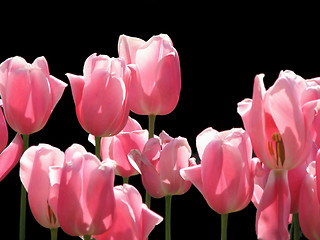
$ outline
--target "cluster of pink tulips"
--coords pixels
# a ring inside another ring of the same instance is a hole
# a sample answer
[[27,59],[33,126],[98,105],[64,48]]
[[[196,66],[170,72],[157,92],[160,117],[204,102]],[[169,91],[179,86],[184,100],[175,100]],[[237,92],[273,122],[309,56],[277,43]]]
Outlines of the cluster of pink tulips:
[[[19,239],[25,240],[26,212],[27,202],[35,219],[40,225],[51,230],[51,240],[57,240],[59,227],[67,234],[85,239],[108,240],[145,240],[156,226],[164,220],[166,232],[160,239],[171,240],[171,196],[186,194],[192,184],[200,191],[210,208],[221,215],[221,239],[227,239],[228,214],[242,210],[252,201],[257,208],[255,229],[258,239],[299,239],[302,232],[308,239],[320,239],[320,182],[317,173],[320,168],[320,114],[320,78],[306,80],[291,71],[281,71],[273,86],[266,90],[263,81],[264,74],[255,76],[252,99],[245,99],[238,104],[238,111],[243,121],[244,128],[235,128],[219,132],[210,127],[202,131],[196,138],[197,153],[201,161],[197,165],[186,137],[172,137],[163,130],[157,137],[154,133],[156,115],[170,114],[178,103],[181,87],[179,56],[169,36],[161,34],[146,41],[137,38],[121,35],[118,44],[119,58],[93,54],[86,59],[83,69],[83,75],[66,74],[71,87],[77,118],[82,127],[88,134],[88,140],[95,145],[95,154],[89,153],[82,145],[74,144],[64,151],[47,144],[29,147],[29,135],[39,131],[45,126],[52,112],[62,96],[67,84],[51,75],[45,57],[39,57],[31,65],[20,57],[11,57],[0,64],[0,180],[2,180],[20,161],[21,199]],[[161,216],[150,209],[152,198],[165,198],[165,216]],[[129,116],[130,111],[142,115],[148,115],[150,127],[145,131],[138,122]],[[144,198],[135,187],[129,184],[129,177],[140,174],[145,191]],[[8,146],[7,123],[17,134]],[[123,185],[114,186],[115,175],[123,177]]]

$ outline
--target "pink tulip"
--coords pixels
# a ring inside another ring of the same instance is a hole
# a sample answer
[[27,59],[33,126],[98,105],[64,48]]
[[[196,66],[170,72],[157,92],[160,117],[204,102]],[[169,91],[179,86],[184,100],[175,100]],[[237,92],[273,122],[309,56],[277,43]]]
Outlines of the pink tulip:
[[38,131],[43,128],[57,103],[60,99],[67,84],[50,75],[48,65],[46,60],[43,56],[38,58],[31,64],[27,63],[22,57],[14,57],[6,60],[0,66],[0,93],[3,103],[5,115],[8,123],[16,132],[27,135]]
[[320,239],[320,206],[317,195],[319,191],[317,189],[316,164],[315,160],[309,164],[307,171],[309,171],[302,184],[300,192],[299,213],[299,221],[301,229],[304,234],[307,238],[311,240],[315,240]]
[[128,240],[126,239],[135,240],[144,240],[148,238],[148,236],[155,226],[159,224],[163,219],[163,218],[149,209],[146,205],[142,203],[142,199],[140,194],[133,186],[126,184],[122,186],[118,186],[114,188],[116,203],[113,223],[111,228],[103,234],[94,236],[95,240]]
[[166,115],[173,111],[178,102],[181,88],[180,63],[178,54],[176,50],[173,46],[172,42],[168,35],[162,34],[151,38],[146,42],[140,39],[122,35],[119,37],[118,48],[119,56],[124,58],[126,62],[130,66],[132,73],[132,80],[130,88],[130,110],[138,114],[147,115]]
[[257,210],[256,221],[256,229],[258,238],[267,239],[288,239],[287,227],[290,209],[290,195],[288,183],[288,174],[287,170],[293,169],[305,162],[312,148],[312,141],[310,131],[311,124],[313,120],[317,102],[308,100],[312,92],[308,91],[307,84],[304,79],[290,71],[283,71],[279,76],[273,86],[266,90],[263,83],[263,74],[257,75],[255,79],[252,99],[246,99],[238,104],[238,112],[241,116],[246,130],[250,137],[254,151],[258,158],[271,170]]
[[144,146],[148,140],[148,131],[142,129],[139,123],[133,119],[129,117],[127,124],[123,130],[118,134],[112,137],[105,137],[101,139],[101,155],[102,159],[107,161],[110,159],[114,161],[116,165],[115,174],[119,175],[125,178],[138,174],[138,171],[134,168],[133,168],[128,159],[128,155],[131,150],[136,149],[142,152]]
[[97,137],[110,136],[117,134],[122,130],[126,123],[129,115],[128,100],[128,90],[130,78],[130,70],[126,68],[124,60],[119,58],[110,58],[105,55],[96,56],[96,54],[93,54],[86,59],[84,66],[84,75],[80,76],[71,74],[66,74],[69,79],[75,104],[77,117],[81,125],[87,132],[92,134]]
[[242,118],[245,127],[251,139],[254,151],[259,159],[270,169],[292,169],[301,164],[308,157],[312,144],[312,140],[310,134],[310,127],[313,119],[317,102],[308,102],[301,104],[302,98],[306,93],[307,86],[305,81],[299,76],[290,71],[283,71],[279,76],[274,85],[266,91],[263,82],[263,74],[257,75],[255,79],[253,93],[253,99],[246,99],[238,104],[238,111]]
[[154,198],[161,198],[170,195],[181,195],[188,191],[191,186],[190,182],[183,179],[180,175],[180,169],[195,165],[195,161],[191,158],[191,149],[186,139],[181,137],[175,138],[170,138],[164,131],[160,135],[160,139],[154,138],[149,139],[144,148],[142,154],[137,150],[130,151],[129,158],[131,163],[142,176],[142,182],[147,192]]
[[29,205],[34,216],[40,225],[50,229],[59,227],[59,222],[57,216],[57,214],[50,205],[52,198],[52,193],[51,191],[52,187],[49,175],[50,169],[55,166],[62,167],[64,160],[64,153],[57,148],[51,146],[46,144],[39,144],[41,145],[29,147],[21,157],[20,166],[20,178],[28,194]]
[[[97,234],[101,234],[111,227],[115,203],[115,199],[113,190],[114,178],[114,173],[113,166],[109,164],[104,164],[100,162],[96,156],[88,152],[80,145],[75,144],[66,150],[64,164],[61,170],[61,175],[56,210],[59,222],[62,229],[68,234],[74,236],[80,236]],[[54,205],[53,210],[55,211]]]
[[0,133],[1,131],[0,138],[0,181],[2,181],[18,162],[23,152],[23,141],[20,135],[21,134],[16,134],[15,138],[13,140],[9,145],[7,148],[8,137],[8,133],[6,123],[1,107],[0,108]]
[[196,143],[199,156],[201,160],[201,164],[188,168],[182,169],[181,174],[184,179],[191,181],[202,194],[208,204],[212,209],[220,214],[225,214],[242,210],[249,204],[253,193],[254,181],[255,161],[252,161],[252,147],[248,136],[243,129],[233,129],[222,132],[218,132],[211,128],[207,128],[197,136]]

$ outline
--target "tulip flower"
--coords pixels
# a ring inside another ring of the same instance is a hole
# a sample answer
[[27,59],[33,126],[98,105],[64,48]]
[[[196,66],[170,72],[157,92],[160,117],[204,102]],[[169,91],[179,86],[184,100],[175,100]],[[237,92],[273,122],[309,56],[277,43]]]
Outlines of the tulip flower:
[[31,64],[27,63],[22,57],[12,57],[0,64],[0,93],[3,103],[3,107],[8,124],[18,133],[26,135],[36,132],[42,129],[48,120],[53,110],[60,99],[67,84],[50,75],[48,65],[46,60],[43,56],[38,58]]
[[181,174],[183,178],[192,182],[202,194],[210,207],[220,214],[225,214],[242,210],[250,203],[253,192],[254,182],[254,175],[255,163],[252,159],[252,150],[250,141],[246,132],[242,129],[232,129],[227,131],[219,132],[211,128],[207,128],[197,136],[196,143],[199,156],[201,160],[201,164],[188,168],[182,169]]
[[302,231],[307,238],[311,240],[315,240],[320,239],[320,206],[317,194],[319,192],[317,187],[316,166],[316,162],[314,161],[309,164],[307,169],[308,173],[305,178],[302,184],[300,192],[299,211],[299,220]]
[[8,133],[6,123],[1,107],[0,108],[0,133],[1,131],[0,138],[0,181],[2,181],[18,162],[19,161],[23,151],[23,142],[21,137],[20,134],[16,134],[16,135],[12,142],[7,147],[8,137]]
[[46,144],[39,144],[41,145],[29,147],[21,157],[20,166],[20,177],[23,184],[28,193],[28,197],[30,208],[35,218],[39,224],[46,228],[55,229],[59,227],[59,221],[57,217],[57,212],[55,212],[50,204],[52,196],[52,187],[49,175],[50,169],[55,166],[58,167],[62,167],[64,160],[64,153],[59,149]]
[[109,229],[112,223],[113,214],[115,205],[115,199],[113,190],[114,178],[114,174],[113,165],[100,162],[95,155],[88,153],[81,145],[75,144],[66,150],[64,164],[60,172],[60,181],[56,207],[53,204],[53,211],[57,212],[57,216],[61,227],[67,234],[74,236],[83,236],[87,237],[94,234],[98,235],[103,233]]
[[[128,181],[128,177],[139,174],[138,172],[130,163],[127,156],[131,150],[136,149],[142,152],[143,149],[148,139],[148,130],[143,130],[138,122],[130,117],[129,117],[126,125],[122,131],[116,135],[109,137],[103,137],[101,140],[101,156],[102,160],[113,160],[116,165],[115,170],[115,174],[123,177],[124,181]],[[89,139],[91,143],[95,144],[94,136],[90,134]]]
[[97,240],[111,240],[115,239],[120,240],[144,240],[148,238],[148,236],[155,226],[159,224],[163,219],[163,218],[149,209],[146,205],[142,203],[142,199],[140,194],[133,186],[126,184],[122,186],[118,186],[114,188],[115,198],[116,202],[113,222],[111,228],[103,234],[93,236]]
[[154,198],[161,198],[168,195],[181,195],[188,191],[191,186],[190,182],[183,179],[180,175],[180,169],[195,165],[195,161],[191,157],[191,149],[186,139],[181,137],[175,138],[171,138],[163,131],[160,135],[160,139],[156,138],[149,139],[141,153],[137,150],[131,151],[128,156],[131,163],[142,176],[142,182],[147,192]]
[[254,182],[255,161],[252,161],[252,149],[249,137],[243,129],[232,129],[227,131],[219,132],[211,128],[207,128],[197,136],[196,143],[199,156],[202,164],[181,170],[181,176],[185,179],[191,181],[202,194],[210,207],[221,215],[221,239],[226,239],[228,213],[239,211],[246,207],[249,203],[253,194]]
[[99,55],[93,54],[87,58],[84,65],[83,76],[81,76],[70,74],[66,74],[69,79],[71,87],[77,115],[79,121],[84,130],[97,137],[110,136],[117,134],[123,129],[127,121],[129,113],[128,102],[128,90],[130,78],[130,71],[126,66],[124,60],[120,58],[110,58],[105,55]]
[[166,115],[173,111],[177,104],[179,99],[181,87],[180,65],[178,53],[174,47],[171,40],[168,35],[160,34],[151,38],[146,42],[140,39],[123,35],[119,36],[118,48],[119,56],[125,59],[126,64],[128,64],[132,72],[132,78],[129,93],[130,91],[130,110],[138,114],[145,115]]
[[238,112],[241,116],[246,130],[250,137],[254,151],[257,156],[271,171],[259,205],[257,210],[256,221],[256,230],[258,238],[265,239],[288,239],[287,225],[290,211],[290,196],[287,175],[287,171],[295,168],[306,161],[312,147],[312,141],[310,133],[310,127],[314,117],[315,109],[317,105],[317,101],[306,101],[308,97],[307,85],[304,79],[290,71],[283,71],[279,76],[273,86],[266,90],[263,83],[263,74],[257,75],[255,79],[252,99],[246,99],[238,104]]
[[129,160],[131,163],[142,176],[142,182],[146,190],[152,197],[157,198],[165,197],[166,209],[165,221],[166,229],[166,240],[171,240],[171,203],[173,195],[182,195],[190,189],[191,183],[183,179],[180,174],[180,169],[195,165],[195,160],[191,156],[191,149],[186,139],[181,137],[175,138],[171,137],[163,131],[160,135],[160,139],[154,138],[149,139],[144,148],[142,154],[137,150],[132,150],[129,154]]

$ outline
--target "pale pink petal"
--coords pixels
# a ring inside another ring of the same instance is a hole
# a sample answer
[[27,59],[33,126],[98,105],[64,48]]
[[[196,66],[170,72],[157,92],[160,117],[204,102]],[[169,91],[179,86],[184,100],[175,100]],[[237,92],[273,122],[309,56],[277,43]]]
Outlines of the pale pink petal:
[[286,78],[279,78],[275,83],[270,90],[269,97],[270,110],[276,125],[283,140],[285,151],[285,159],[284,166],[286,169],[293,168],[299,165],[304,159],[300,159],[299,156],[302,148],[303,148],[306,141],[306,130],[305,126],[304,117],[301,110],[299,97],[296,92],[297,85],[293,80]]
[[[48,204],[49,200],[49,195],[51,188],[50,180],[49,175],[49,170],[50,166],[62,166],[64,159],[64,153],[58,149],[53,147],[49,145],[44,144],[36,147],[36,152],[33,147],[31,150],[34,154],[33,165],[32,170],[30,176],[28,188],[28,194],[29,204],[34,217],[38,221],[41,226],[48,228],[55,228],[59,227],[59,223],[56,214],[47,210],[51,208]],[[28,152],[29,149],[25,151]]]
[[216,139],[219,138],[218,133],[217,131],[211,128],[208,128],[204,130],[197,136],[196,141],[196,143],[198,154],[201,160],[202,160],[202,156],[204,151],[208,144],[212,139]]
[[146,42],[143,40],[138,38],[126,36],[127,35],[121,35],[119,36],[118,45],[118,50],[119,56],[124,58],[127,64],[135,63],[136,53],[139,47],[143,45]]
[[289,239],[288,227],[288,223],[290,211],[290,194],[288,182],[288,171],[284,170],[271,170],[266,186],[257,210],[256,219],[256,231],[258,239],[264,239],[269,240],[277,239],[282,240]]

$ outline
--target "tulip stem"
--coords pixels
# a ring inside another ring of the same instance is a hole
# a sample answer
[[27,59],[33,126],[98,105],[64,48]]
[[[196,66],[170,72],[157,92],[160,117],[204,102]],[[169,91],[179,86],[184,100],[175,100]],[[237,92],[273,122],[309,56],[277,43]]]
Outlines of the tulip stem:
[[[149,139],[154,137],[155,124],[156,116],[157,115],[149,115],[148,118],[149,121],[148,122]],[[151,198],[150,194],[146,191],[145,198],[145,203],[148,207],[150,210],[151,206]]]
[[129,182],[129,177],[125,178],[124,176],[123,179],[123,184],[128,184]]
[[95,154],[100,161],[101,159],[101,155],[100,157],[101,150],[100,152],[101,146],[101,137],[99,137],[95,136]]
[[169,196],[165,196],[165,239],[167,240],[171,240],[171,209],[172,195],[167,195]]
[[227,240],[227,232],[228,218],[228,214],[221,214],[221,240]]
[[155,124],[156,116],[157,115],[149,115],[149,129],[148,127],[149,133],[149,139],[154,137]]
[[[20,240],[24,240],[25,239],[25,235],[26,217],[26,194],[27,196],[26,190],[21,182],[21,187],[20,206],[20,215],[19,238]],[[23,139],[23,152],[24,152],[28,149],[29,145],[29,135],[22,135]]]
[[84,238],[84,240],[91,240],[91,236],[89,235],[85,235]]
[[57,240],[58,238],[57,239],[58,233],[58,228],[52,228],[51,230],[50,228],[51,234],[51,240]]
[[[300,238],[300,231],[299,218],[298,213],[294,213],[292,217],[292,220],[290,232],[290,239],[295,240],[299,240]],[[292,235],[293,233],[293,237]]]

